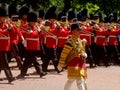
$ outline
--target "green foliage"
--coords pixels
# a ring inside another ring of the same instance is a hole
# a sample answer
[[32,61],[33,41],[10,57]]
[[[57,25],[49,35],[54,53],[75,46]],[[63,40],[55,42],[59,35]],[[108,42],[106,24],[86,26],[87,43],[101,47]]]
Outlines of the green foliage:
[[63,0],[50,0],[50,4],[52,5],[49,6],[55,6],[59,9],[62,9],[64,6]]
[[[78,10],[82,10],[80,9],[84,8],[88,9],[89,13],[94,14],[95,11],[99,9],[100,9],[100,10],[105,12],[105,14],[109,15],[109,13],[114,12],[120,11],[120,0],[15,0],[16,1],[20,4],[22,5],[24,3],[28,3],[32,2],[30,3],[34,4],[35,9],[37,6],[37,8],[41,7],[45,9],[47,9],[52,6],[54,5],[55,6],[59,9],[67,8],[67,9],[71,7],[73,7],[77,9]],[[3,2],[7,2],[9,5],[13,0],[0,0],[0,1]]]
[[94,14],[99,8],[100,7],[95,4],[90,3],[86,3],[86,8],[90,14]]
[[74,7],[78,10],[80,10],[84,8],[87,9],[90,14],[94,14],[99,8],[100,7],[96,4],[94,4],[90,2],[84,3],[86,2],[81,3],[83,2],[79,2],[79,0],[75,0],[71,2],[72,7]]

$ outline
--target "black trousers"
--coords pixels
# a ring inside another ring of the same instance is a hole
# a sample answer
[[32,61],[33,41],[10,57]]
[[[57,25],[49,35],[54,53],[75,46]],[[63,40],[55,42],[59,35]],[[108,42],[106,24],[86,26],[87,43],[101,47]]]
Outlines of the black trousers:
[[61,53],[63,49],[63,47],[57,47],[57,53],[58,61],[60,59]]
[[52,61],[52,62],[56,71],[58,71],[57,64],[58,66],[58,60],[57,55],[56,51],[57,53],[56,48],[49,48],[45,47],[46,56],[46,60],[43,61],[43,63],[42,67],[44,72],[47,72],[48,66],[51,59]]
[[9,82],[13,77],[12,73],[8,64],[7,54],[8,53],[4,51],[0,51],[0,73],[2,69],[3,70],[4,70],[6,76]]
[[21,71],[21,75],[25,76],[24,75],[26,74],[29,67],[30,66],[33,64],[35,68],[35,70],[36,70],[38,74],[42,73],[42,67],[38,61],[37,60],[36,55],[37,51],[33,51],[29,50],[31,51],[27,50],[26,49],[26,54],[25,59],[23,63],[23,65]]
[[112,45],[108,45],[107,47],[107,51],[109,59],[109,63],[118,64],[119,64],[119,51],[117,46]]
[[95,65],[101,66],[102,65],[108,66],[109,59],[108,56],[107,50],[107,46],[97,45],[95,47],[93,58],[94,56]]
[[22,66],[22,61],[19,55],[19,50],[17,44],[11,44],[11,51],[13,54],[16,60],[17,64],[19,68],[20,70]]
[[92,68],[94,66],[95,62],[93,56],[93,52],[94,46],[92,45],[88,46],[86,46],[86,51],[88,55],[87,59],[87,63],[89,63],[89,67]]
[[21,43],[23,42],[19,42],[17,46],[18,46],[19,54],[18,52],[20,59],[21,57],[21,61],[23,61],[23,59],[25,56],[25,48],[23,44]]

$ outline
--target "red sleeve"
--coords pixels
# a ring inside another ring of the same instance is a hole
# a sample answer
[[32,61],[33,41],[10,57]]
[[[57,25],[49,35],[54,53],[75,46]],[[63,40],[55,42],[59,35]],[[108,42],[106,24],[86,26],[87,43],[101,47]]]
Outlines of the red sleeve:
[[18,33],[19,41],[22,41],[22,37],[23,37],[22,33],[18,27]]

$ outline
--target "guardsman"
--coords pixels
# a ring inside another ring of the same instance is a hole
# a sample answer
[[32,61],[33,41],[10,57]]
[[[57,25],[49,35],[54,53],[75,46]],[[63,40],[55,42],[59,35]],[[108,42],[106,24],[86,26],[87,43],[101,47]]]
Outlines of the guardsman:
[[38,17],[38,22],[39,24],[43,24],[45,12],[44,9],[39,9],[38,12],[39,16]]
[[38,12],[39,16],[38,14],[37,28],[38,27],[39,38],[40,46],[41,50],[39,50],[38,56],[40,56],[42,61],[44,62],[46,60],[46,56],[44,55],[46,55],[45,50],[45,43],[44,45],[45,33],[43,31],[45,30],[44,21],[44,13],[45,15],[44,9],[39,9]]
[[[119,60],[119,54],[118,45],[118,41],[117,36],[119,33],[119,29],[118,31],[115,24],[110,26],[111,27],[109,31],[108,32],[108,50],[107,48],[108,54],[111,60],[110,59],[109,63],[118,64],[119,62],[118,58]],[[111,61],[111,62],[110,63],[110,61]]]
[[67,18],[68,16],[68,27],[69,29],[71,25],[69,25],[73,22],[74,18],[76,18],[75,14],[73,10],[71,10],[66,13],[68,13]]
[[89,66],[90,68],[94,67],[94,60],[93,56],[94,42],[94,35],[92,27],[90,24],[90,21],[86,21],[85,20],[86,24],[81,26],[82,30],[80,34],[80,38],[82,39],[86,39],[87,40],[86,47],[86,51],[88,55],[87,62],[88,60]]
[[[107,42],[107,29],[106,31],[103,25],[101,27],[101,23],[103,23],[103,21],[100,21],[102,22],[98,24],[100,25],[96,24],[95,27],[95,31],[96,29],[95,34],[95,50],[94,55],[95,65],[96,65],[100,66],[101,62],[102,61],[107,67],[108,65],[107,64],[107,60],[109,60],[105,58],[108,58],[107,51],[106,52]],[[96,53],[97,52],[99,53]]]
[[[20,22],[20,26],[19,26],[22,33],[23,35],[23,30],[25,30],[27,24],[28,24],[27,20],[27,16],[29,12],[29,8],[26,6],[24,6],[20,8],[18,13],[19,13]],[[22,60],[24,59],[25,55],[25,49],[22,43],[22,41],[19,41],[18,45],[19,49],[19,54]]]
[[46,54],[46,59],[44,63],[43,61],[43,67],[44,71],[47,71],[48,66],[50,61],[51,60],[54,66],[55,70],[59,73],[58,69],[57,68],[58,62],[57,53],[56,48],[57,50],[57,36],[59,28],[58,22],[56,20],[57,14],[56,16],[55,10],[56,12],[56,7],[52,6],[54,7],[50,7],[46,13],[45,15],[45,19],[48,19],[45,21],[45,25],[47,32],[47,33],[45,37],[45,41],[46,49],[45,48]]
[[29,9],[27,6],[24,6],[20,8],[19,11],[19,17],[21,21],[21,26],[23,26],[27,24],[27,16],[30,10]]
[[17,64],[19,68],[20,70],[22,66],[22,61],[19,55],[19,53],[18,42],[24,40],[24,39],[20,30],[18,27],[16,22],[18,21],[18,17],[17,17],[12,17],[17,15],[18,16],[18,14],[17,8],[18,7],[14,6],[14,3],[13,5],[9,6],[9,12],[8,10],[9,14],[9,18],[10,19],[6,20],[7,25],[6,23],[6,26],[9,30],[10,35],[11,47],[11,52],[13,53],[14,57],[16,60]]
[[33,12],[30,12],[27,17],[28,26],[27,24],[26,29],[27,30],[25,30],[23,35],[25,39],[26,40],[22,43],[24,44],[26,50],[26,54],[25,59],[23,63],[23,66],[22,67],[20,76],[23,77],[25,76],[29,67],[29,66],[33,64],[37,72],[40,76],[41,77],[45,75],[46,75],[46,73],[42,71],[42,68],[40,64],[37,60],[36,55],[37,55],[37,51],[41,50],[40,49],[39,36],[37,30],[36,24],[37,20],[37,14]]
[[45,71],[44,68],[44,62],[46,62],[46,54],[45,49],[46,47],[44,43],[46,33],[45,29],[46,31],[44,24],[44,13],[45,15],[44,9],[39,9],[38,12],[38,17],[36,25],[37,29],[38,27],[37,31],[39,36],[39,40],[40,50],[38,50],[38,52],[37,56],[40,57],[41,61],[42,59],[42,70]]
[[3,69],[7,78],[9,83],[10,83],[15,80],[15,79],[12,74],[12,73],[8,64],[8,60],[7,55],[8,51],[10,51],[10,39],[9,34],[10,36],[8,28],[6,28],[6,26],[4,25],[6,25],[5,21],[7,14],[6,16],[6,11],[4,10],[5,9],[0,7],[0,73],[2,69]]
[[67,40],[66,44],[65,44],[61,54],[58,66],[58,68],[60,71],[62,67],[67,67],[67,75],[68,79],[65,85],[64,90],[70,90],[72,85],[74,81],[76,81],[78,90],[87,90],[86,84],[86,80],[87,76],[86,68],[85,63],[86,65],[86,60],[85,60],[87,56],[85,49],[86,41],[80,39],[80,33],[81,29],[79,25],[80,24],[75,22],[71,24],[71,30],[72,36]]
[[58,22],[60,22],[60,28],[58,32],[57,39],[57,48],[58,60],[59,60],[61,52],[64,46],[64,45],[69,37],[69,36],[71,33],[69,29],[67,27],[67,16],[62,16],[61,19],[62,20]]

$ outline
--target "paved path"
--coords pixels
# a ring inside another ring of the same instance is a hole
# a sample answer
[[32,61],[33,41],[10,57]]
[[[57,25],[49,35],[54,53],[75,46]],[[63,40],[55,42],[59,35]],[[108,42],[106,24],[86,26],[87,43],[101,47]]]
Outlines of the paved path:
[[[28,73],[32,74],[30,76],[26,76],[25,79],[19,79],[15,81],[11,84],[10,83],[9,85],[7,80],[1,81],[0,82],[0,90],[63,90],[64,86],[64,85],[67,80],[66,73],[67,75],[66,71],[62,72],[63,73],[58,74],[54,71],[49,72],[45,77],[41,78],[35,73],[35,70],[33,67],[29,68]],[[120,90],[120,66],[112,66],[105,68],[107,67],[102,66],[100,67],[98,67],[91,69],[88,68],[88,81],[87,79],[88,90]],[[17,76],[20,72],[17,68],[13,68],[12,71],[12,73],[15,75],[13,76]],[[73,83],[72,88],[71,90],[77,90],[76,83]],[[1,78],[5,78],[5,77],[3,70],[0,76]],[[49,69],[53,69],[55,68],[51,65],[49,65]],[[17,64],[10,64],[14,66]]]

